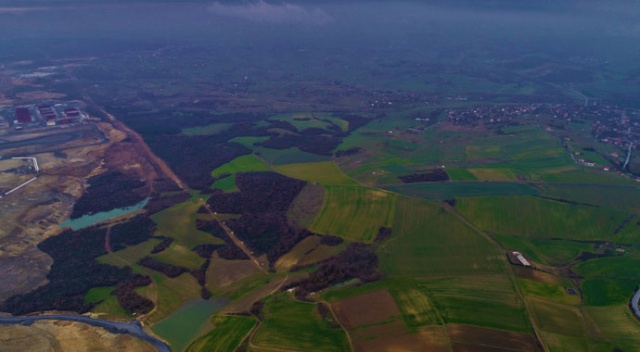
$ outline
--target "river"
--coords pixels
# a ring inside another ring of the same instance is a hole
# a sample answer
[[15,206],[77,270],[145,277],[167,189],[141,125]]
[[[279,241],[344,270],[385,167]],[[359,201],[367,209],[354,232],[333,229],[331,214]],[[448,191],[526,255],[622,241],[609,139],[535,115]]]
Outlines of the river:
[[0,317],[0,324],[16,324],[29,325],[38,320],[59,320],[79,322],[84,323],[103,328],[115,333],[119,333],[128,334],[136,337],[148,342],[157,348],[159,352],[171,352],[170,347],[162,341],[150,335],[144,331],[140,323],[136,321],[125,323],[100,319],[96,319],[80,315],[41,315],[39,316],[13,317]]

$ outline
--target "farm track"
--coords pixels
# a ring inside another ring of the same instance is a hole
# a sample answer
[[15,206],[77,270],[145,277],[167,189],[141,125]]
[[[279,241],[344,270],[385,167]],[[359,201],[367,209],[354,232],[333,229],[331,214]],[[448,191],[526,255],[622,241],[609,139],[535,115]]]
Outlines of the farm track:
[[[86,103],[93,106],[107,116],[114,127],[119,130],[126,133],[144,152],[148,156],[147,160],[159,174],[163,174],[174,182],[181,189],[186,191],[188,189],[180,179],[170,168],[165,162],[156,155],[144,141],[142,137],[136,132],[117,119],[115,116],[109,113],[103,108],[97,105],[85,90],[78,86],[77,87]],[[78,79],[68,72],[68,77],[75,81]],[[153,183],[151,183],[151,187],[153,188]]]
[[350,351],[355,351],[352,339],[347,329],[346,328],[337,316],[334,311],[332,305],[328,302],[322,300],[317,303],[319,304],[324,304],[327,306],[333,317],[338,323],[343,331],[344,331],[348,341],[349,345]]
[[170,169],[168,165],[153,152],[140,135],[131,129],[112,115],[103,110],[101,111],[108,116],[115,128],[125,132],[131,139],[135,141],[148,156],[148,160],[158,172],[158,173],[163,174],[172,180],[177,186],[183,190],[187,190],[187,188],[175,173]]
[[219,220],[215,217],[216,213],[212,211],[208,204],[204,204],[205,209],[207,210],[213,219],[215,219],[231,239],[237,247],[241,249],[250,259],[255,265],[258,269],[265,273],[268,273],[265,267],[265,263],[260,261],[253,253],[244,243],[244,242],[237,238],[234,233],[224,222]]
[[[511,265],[507,264],[509,267],[509,277],[513,282],[514,287],[519,296],[522,301],[530,321],[536,341],[541,346],[544,351],[548,351],[548,348],[544,344],[543,340],[540,338],[541,334],[532,318],[534,313],[532,308],[529,305],[519,285],[514,281],[514,273]],[[471,228],[475,232],[484,237],[496,245],[504,252],[504,246],[492,237],[482,231],[478,228],[469,220],[461,214],[453,207],[446,203],[441,206],[449,212]]]

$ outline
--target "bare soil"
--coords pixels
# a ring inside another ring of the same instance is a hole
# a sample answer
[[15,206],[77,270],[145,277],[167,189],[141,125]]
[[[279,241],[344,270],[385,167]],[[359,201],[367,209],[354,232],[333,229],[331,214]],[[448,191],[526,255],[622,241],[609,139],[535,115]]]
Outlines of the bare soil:
[[333,309],[338,318],[347,329],[353,329],[363,325],[380,323],[401,315],[393,298],[388,291],[382,290],[369,293],[344,300],[334,304]]
[[4,352],[43,351],[59,352],[68,351],[134,351],[147,352],[158,351],[155,347],[139,339],[123,334],[113,334],[104,329],[77,322],[49,321],[39,321],[30,326],[14,325],[2,325],[0,332],[0,350]]

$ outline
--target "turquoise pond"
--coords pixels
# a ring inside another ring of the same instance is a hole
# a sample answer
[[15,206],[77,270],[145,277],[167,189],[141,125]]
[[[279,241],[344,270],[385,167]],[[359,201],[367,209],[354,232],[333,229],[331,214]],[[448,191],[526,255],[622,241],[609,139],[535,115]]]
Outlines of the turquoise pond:
[[96,213],[91,215],[85,215],[81,217],[67,220],[59,224],[62,227],[70,227],[73,231],[83,228],[91,226],[114,218],[132,213],[145,207],[149,200],[148,198],[136,204],[125,207],[113,209],[109,211]]

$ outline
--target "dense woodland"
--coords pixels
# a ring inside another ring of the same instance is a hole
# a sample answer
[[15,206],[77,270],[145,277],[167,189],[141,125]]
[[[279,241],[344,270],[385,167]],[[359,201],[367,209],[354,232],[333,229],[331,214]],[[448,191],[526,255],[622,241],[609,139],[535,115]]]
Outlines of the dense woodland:
[[196,227],[201,231],[209,233],[225,242],[225,245],[215,244],[205,244],[196,246],[192,250],[205,259],[209,259],[214,250],[216,251],[221,258],[231,260],[245,260],[249,259],[245,253],[239,248],[235,244],[232,240],[218,223],[217,221],[205,221],[198,219],[196,221]]
[[85,192],[75,204],[70,217],[76,218],[86,214],[91,214],[136,204],[140,202],[146,198],[146,191],[141,188],[145,186],[144,182],[132,176],[111,170],[106,172],[92,177],[87,180],[88,186]]
[[409,175],[397,176],[402,182],[407,183],[430,182],[438,182],[450,180],[448,175],[442,168],[437,168],[427,172],[410,174]]
[[[345,133],[334,123],[327,119],[328,129],[311,128],[299,131],[287,121],[269,120],[264,115],[243,113],[233,114],[213,115],[202,110],[207,107],[196,104],[184,107],[186,116],[176,116],[173,111],[157,112],[137,112],[115,106],[108,107],[123,118],[128,125],[139,133],[158,156],[165,160],[174,171],[192,188],[207,192],[214,180],[210,174],[211,170],[237,157],[251,152],[248,148],[234,143],[229,143],[230,139],[243,136],[266,136],[270,138],[261,144],[266,148],[281,149],[296,147],[303,151],[324,156],[331,156],[334,150],[351,132],[369,122],[368,118],[362,116],[348,114],[337,116],[349,122],[349,128]],[[183,128],[206,126],[215,123],[228,123],[233,125],[222,133],[211,135],[188,136],[181,134]],[[267,121],[270,125],[259,127],[255,124],[259,121]],[[287,133],[277,133],[278,129],[287,131]]]
[[146,256],[138,261],[138,264],[144,267],[163,273],[166,277],[174,278],[188,271],[188,269],[184,267],[170,264],[159,261],[149,256]]
[[239,192],[216,194],[209,199],[208,203],[214,211],[221,213],[243,214],[246,213],[265,213],[282,212],[286,211],[293,200],[306,184],[306,182],[294,179],[272,172],[248,172],[236,174],[236,182]]
[[115,290],[110,293],[116,296],[119,304],[130,313],[141,314],[147,313],[153,309],[154,305],[152,301],[146,298],[141,296],[135,292],[135,288],[149,285],[152,281],[150,277],[137,274],[122,282],[117,285]]
[[322,262],[319,268],[308,276],[308,278],[294,284],[286,286],[285,289],[298,286],[295,292],[297,298],[304,298],[310,293],[319,291],[332,285],[352,279],[358,279],[363,282],[370,282],[380,279],[380,274],[377,270],[378,266],[378,258],[369,245],[358,243],[351,243],[343,252]]
[[[226,213],[243,214],[241,218],[228,221],[229,227],[233,229],[238,237],[245,242],[250,249],[259,255],[266,253],[271,266],[282,255],[290,250],[300,241],[313,233],[305,230],[299,230],[291,226],[286,217],[286,212],[290,204],[306,184],[306,182],[294,179],[272,172],[250,172],[236,174],[236,182],[239,192],[214,194],[207,202],[215,212]],[[206,229],[202,229],[226,241],[224,231],[212,225]],[[219,254],[224,254],[218,249]]]
[[[91,309],[93,305],[84,302],[84,298],[87,292],[94,287],[114,286],[136,277],[129,268],[119,268],[97,262],[96,258],[107,253],[105,248],[106,228],[96,227],[92,227],[75,231],[67,230],[59,235],[49,238],[39,244],[38,248],[52,257],[54,261],[47,277],[48,283],[26,294],[11,297],[2,305],[2,310],[17,315],[49,310],[72,311],[82,313]],[[156,225],[147,218],[139,216],[126,223],[115,225],[110,229],[110,242],[114,251],[148,240],[153,234]],[[123,307],[136,307],[135,309],[146,309],[147,304],[132,290],[120,288],[114,291]],[[137,279],[132,281],[134,286],[138,285],[141,281]]]
[[299,230],[290,225],[284,212],[275,212],[273,213],[246,213],[240,218],[236,220],[229,220],[229,225],[240,239],[254,252],[258,255],[266,253],[270,264],[273,265],[278,258],[293,248],[299,242],[306,237],[315,234],[306,230]]

